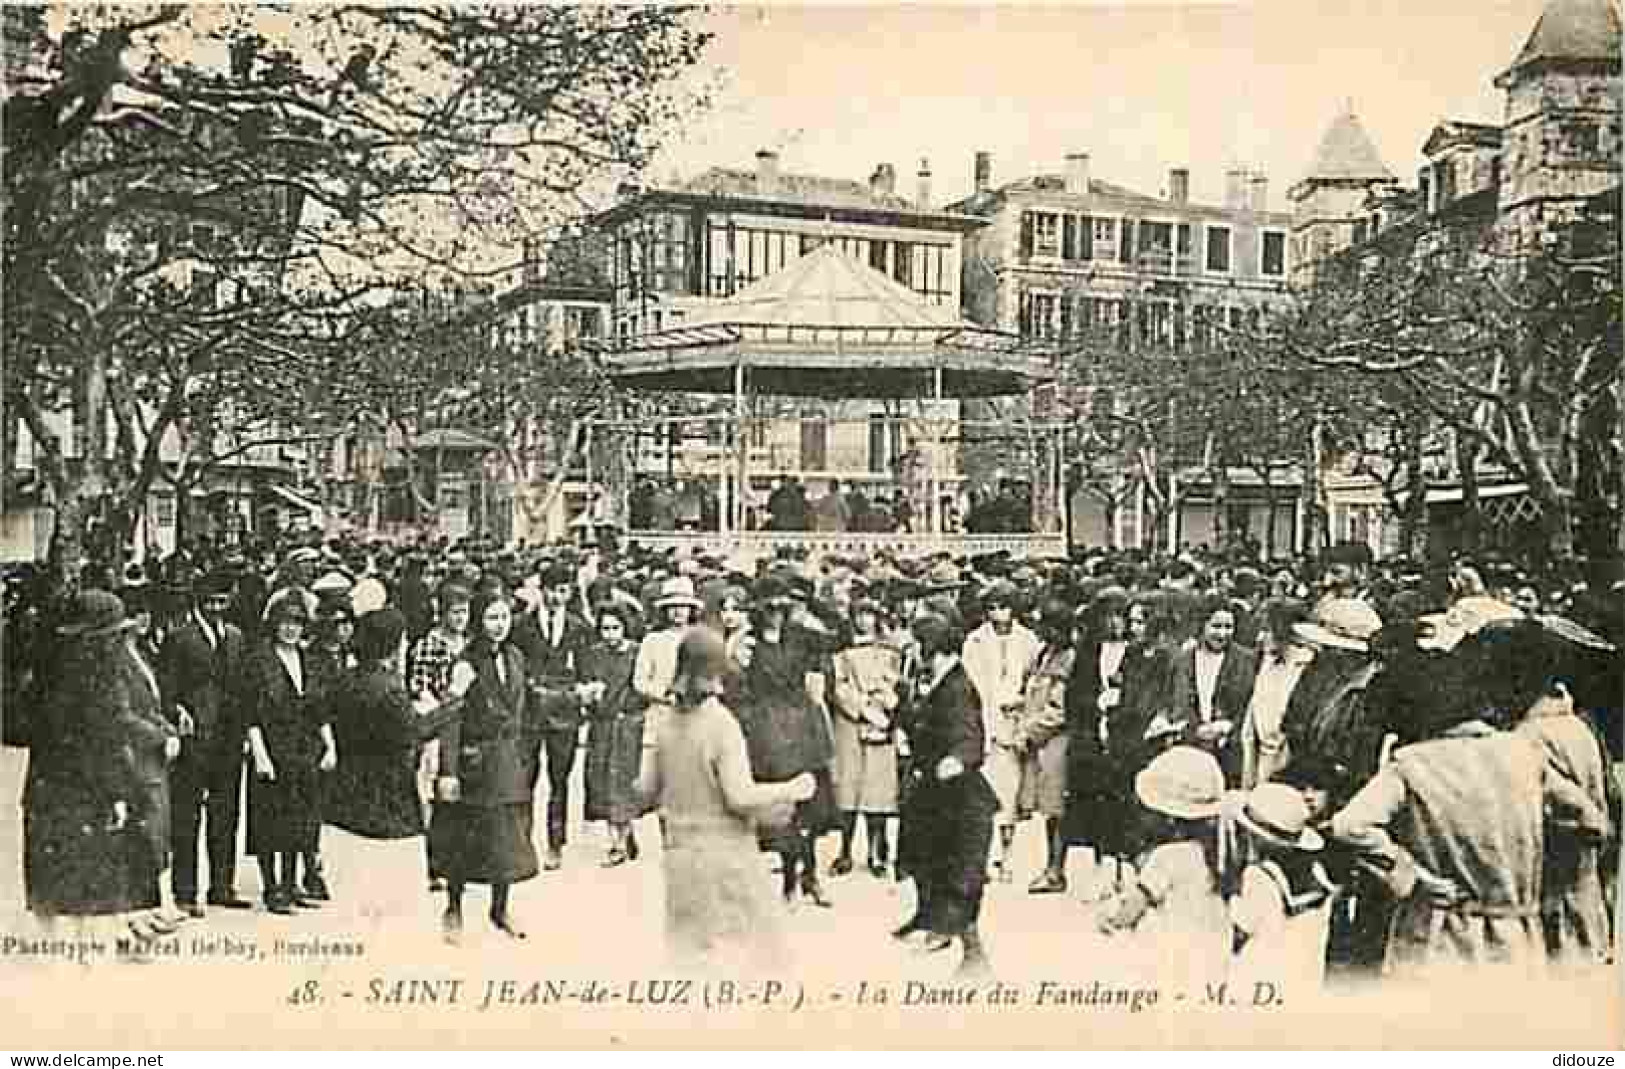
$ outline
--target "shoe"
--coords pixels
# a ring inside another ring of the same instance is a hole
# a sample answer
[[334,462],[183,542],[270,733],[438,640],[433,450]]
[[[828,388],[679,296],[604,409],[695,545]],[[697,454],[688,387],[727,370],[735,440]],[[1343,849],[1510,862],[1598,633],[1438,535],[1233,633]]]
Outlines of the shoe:
[[166,933],[160,931],[153,925],[150,917],[131,918],[127,923],[127,928],[130,935],[140,947],[144,947]]
[[931,933],[919,944],[918,949],[921,953],[934,953],[949,949],[955,941],[951,937],[937,933]]
[[1065,876],[1052,870],[1046,870],[1029,885],[1028,892],[1034,894],[1061,893],[1067,891],[1067,882]]
[[203,907],[194,901],[180,904],[180,908],[190,919],[201,919],[205,917],[205,911]]
[[834,876],[844,876],[852,872],[854,865],[851,857],[843,854],[837,857],[831,866],[830,872]]
[[833,908],[833,901],[826,895],[822,885],[816,882],[810,882],[802,887],[803,896],[813,904],[821,908]]
[[871,859],[868,865],[868,870],[871,876],[877,879],[885,879],[888,874],[888,865],[883,861]]
[[211,891],[206,899],[208,905],[235,910],[245,910],[253,908],[253,903],[240,897],[233,891],[216,893]]
[[600,867],[609,868],[617,867],[626,863],[630,860],[629,855],[622,849],[617,848],[611,850],[602,863]]
[[278,896],[274,897],[267,897],[265,904],[267,910],[271,913],[282,916],[291,916],[296,912],[293,903],[289,898]]
[[303,897],[319,902],[326,902],[331,900],[331,893],[320,871],[306,875],[303,885]]
[[638,860],[641,853],[639,844],[635,834],[629,834],[626,846],[626,853],[629,860],[634,861]]
[[543,868],[548,871],[556,871],[562,868],[562,858],[559,849],[550,847],[546,852],[543,865]]
[[893,930],[890,934],[892,939],[900,941],[905,941],[915,934],[924,930],[919,918],[915,917],[910,919],[901,926]]
[[292,896],[292,903],[297,907],[310,910],[315,910],[323,908],[323,902],[305,893],[297,893]]
[[490,917],[494,927],[500,932],[515,940],[523,940],[527,938],[527,934],[519,923],[509,914],[498,915],[494,914]]
[[447,884],[445,879],[440,877],[432,877],[429,882],[428,888],[431,893],[443,893],[447,888]]
[[462,941],[463,923],[461,914],[448,909],[442,916],[441,924],[443,941],[452,946],[460,946]]
[[171,935],[178,931],[180,926],[180,921],[169,917],[163,914],[155,912],[147,915],[145,919],[146,925],[158,937]]
[[985,979],[993,975],[990,963],[984,952],[968,952],[955,972],[956,977],[961,979],[978,980]]

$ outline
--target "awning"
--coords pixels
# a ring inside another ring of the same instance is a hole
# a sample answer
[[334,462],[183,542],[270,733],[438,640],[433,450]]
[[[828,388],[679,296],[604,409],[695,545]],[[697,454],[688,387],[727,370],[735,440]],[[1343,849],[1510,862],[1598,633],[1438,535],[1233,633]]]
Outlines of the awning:
[[[1528,486],[1523,483],[1510,483],[1479,487],[1478,494],[1480,498],[1495,498],[1520,494],[1528,492]],[[1457,502],[1463,500],[1463,490],[1459,485],[1429,489],[1426,501],[1430,504]]]
[[263,488],[273,495],[281,498],[291,505],[313,516],[320,516],[324,511],[323,506],[279,485],[269,484]]

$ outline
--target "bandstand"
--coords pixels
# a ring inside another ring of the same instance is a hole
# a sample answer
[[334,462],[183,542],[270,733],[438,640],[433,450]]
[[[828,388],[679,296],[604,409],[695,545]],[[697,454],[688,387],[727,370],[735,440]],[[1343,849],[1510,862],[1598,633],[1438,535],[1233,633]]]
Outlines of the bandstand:
[[[727,299],[698,306],[679,325],[622,340],[604,352],[605,371],[632,398],[708,395],[721,410],[702,417],[660,411],[593,422],[588,456],[633,456],[605,473],[614,512],[628,517],[629,484],[637,464],[627,443],[671,423],[719,422],[700,475],[716,495],[713,530],[642,529],[623,523],[631,540],[652,548],[680,547],[761,557],[787,546],[819,553],[864,553],[884,549],[913,557],[944,550],[958,556],[1006,550],[1017,556],[1058,556],[1067,549],[1059,509],[1057,448],[1061,427],[1033,421],[1031,404],[1016,425],[999,424],[995,432],[1035,443],[1026,455],[1033,458],[1034,530],[974,535],[947,529],[942,491],[957,478],[947,441],[964,436],[963,403],[994,398],[1028,398],[1054,384],[1054,354],[1010,334],[973,325],[830,245],[824,245]],[[919,495],[911,529],[882,531],[765,530],[751,522],[752,504],[769,484],[795,472],[762,455],[763,424],[785,421],[783,407],[818,402],[883,402],[908,425],[910,447],[895,478],[901,492]]]

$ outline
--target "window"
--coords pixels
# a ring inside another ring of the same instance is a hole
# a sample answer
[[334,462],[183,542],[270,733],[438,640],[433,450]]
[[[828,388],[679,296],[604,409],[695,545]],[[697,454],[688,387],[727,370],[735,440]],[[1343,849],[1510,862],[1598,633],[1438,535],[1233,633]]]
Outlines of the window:
[[1205,265],[1207,271],[1226,273],[1231,270],[1231,230],[1227,227],[1209,225],[1206,229],[1207,239]]
[[1059,216],[1054,213],[1038,212],[1033,214],[1033,251],[1036,256],[1059,257],[1061,253]]
[[1172,223],[1144,221],[1139,224],[1138,247],[1139,255],[1138,262],[1144,268],[1165,273],[1171,270],[1174,235]]
[[1562,144],[1564,154],[1571,158],[1591,158],[1599,155],[1599,129],[1597,123],[1582,121],[1568,121],[1562,125]]
[[902,242],[892,242],[893,256],[893,279],[906,286],[912,285],[912,255],[913,249],[910,244]]
[[1134,239],[1136,222],[1130,219],[1123,219],[1120,226],[1119,259],[1126,265],[1133,265],[1135,261]]
[[1056,335],[1058,312],[1058,296],[1048,293],[1023,294],[1019,318],[1019,331],[1023,337],[1033,339],[1053,339]]
[[1094,217],[1091,221],[1091,239],[1094,252],[1101,259],[1114,259],[1117,245],[1117,221],[1113,218]]
[[1285,275],[1285,234],[1277,231],[1265,231],[1262,236],[1262,259],[1261,271],[1264,276],[1279,277]]

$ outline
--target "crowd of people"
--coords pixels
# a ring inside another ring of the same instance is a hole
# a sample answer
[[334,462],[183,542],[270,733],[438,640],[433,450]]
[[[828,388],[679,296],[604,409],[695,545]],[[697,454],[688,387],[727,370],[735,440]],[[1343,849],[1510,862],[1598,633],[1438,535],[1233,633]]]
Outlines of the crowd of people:
[[[1503,562],[1377,563],[1358,545],[1270,567],[1248,559],[1091,551],[1060,559],[805,557],[788,550],[767,561],[620,546],[502,551],[474,544],[413,547],[319,543],[249,552],[201,547],[121,577],[89,569],[75,589],[52,593],[43,575],[7,584],[7,743],[30,747],[24,806],[26,901],[40,918],[118,924],[133,950],[215,910],[255,909],[239,879],[239,843],[258,861],[260,908],[289,917],[343,895],[381,922],[413,896],[444,895],[443,939],[462,941],[466,887],[487,885],[493,930],[526,939],[512,887],[585,857],[569,848],[577,782],[585,819],[606,825],[603,867],[632,864],[659,839],[669,948],[683,964],[787,967],[785,908],[838,908],[841,879],[911,880],[914,908],[892,936],[922,954],[960,946],[967,972],[990,968],[981,915],[988,886],[1022,881],[1030,894],[1074,895],[1092,907],[1078,916],[1159,977],[1263,976],[1318,986],[1334,975],[1432,975],[1456,967],[1571,968],[1610,959],[1619,820],[1621,587],[1617,577],[1530,576]],[[334,836],[355,836],[424,874],[413,886],[331,885],[322,854]],[[1044,867],[1017,874],[1022,828],[1044,837]]]

